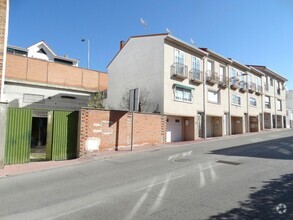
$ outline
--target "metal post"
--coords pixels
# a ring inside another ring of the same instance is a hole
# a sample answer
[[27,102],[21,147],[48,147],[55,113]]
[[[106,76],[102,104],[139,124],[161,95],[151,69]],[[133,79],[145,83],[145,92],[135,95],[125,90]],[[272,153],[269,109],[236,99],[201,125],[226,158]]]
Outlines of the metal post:
[[131,152],[133,150],[133,146],[134,134],[133,135],[134,129],[134,111],[132,111],[132,115],[131,130]]

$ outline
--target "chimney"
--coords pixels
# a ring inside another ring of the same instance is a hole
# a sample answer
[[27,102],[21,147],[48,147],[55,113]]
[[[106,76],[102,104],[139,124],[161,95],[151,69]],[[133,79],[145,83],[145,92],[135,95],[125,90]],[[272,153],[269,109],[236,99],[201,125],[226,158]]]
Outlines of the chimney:
[[121,40],[120,43],[120,50],[124,47],[125,43],[126,42]]

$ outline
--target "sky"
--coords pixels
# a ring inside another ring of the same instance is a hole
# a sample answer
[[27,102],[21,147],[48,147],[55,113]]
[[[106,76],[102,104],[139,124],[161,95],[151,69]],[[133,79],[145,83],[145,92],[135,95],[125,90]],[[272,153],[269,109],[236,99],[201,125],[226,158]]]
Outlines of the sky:
[[[87,42],[81,42],[82,37],[90,40],[90,68],[101,71],[107,71],[107,66],[119,49],[119,42],[122,40],[126,41],[130,36],[160,33],[165,33],[167,27],[174,36],[190,44],[192,38],[198,47],[206,47],[225,57],[230,57],[244,64],[264,65],[288,79],[287,88],[293,90],[293,0],[287,0],[149,0],[10,0],[8,44],[26,48],[42,40],[46,42],[56,54],[61,56],[66,55],[80,60],[79,66],[87,68]],[[140,17],[147,21],[147,27],[143,27],[140,22]]]

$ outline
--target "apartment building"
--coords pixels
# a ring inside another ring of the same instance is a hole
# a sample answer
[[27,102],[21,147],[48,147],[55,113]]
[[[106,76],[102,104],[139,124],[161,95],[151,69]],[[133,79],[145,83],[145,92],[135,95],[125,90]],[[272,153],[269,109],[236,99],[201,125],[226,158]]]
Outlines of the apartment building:
[[[110,109],[128,109],[124,102],[128,100],[128,90],[134,88],[140,88],[143,104],[140,111],[147,112],[155,112],[167,115],[167,127],[166,142],[189,140],[249,132],[256,132],[263,129],[265,115],[263,93],[263,80],[267,72],[254,66],[248,66],[222,56],[207,48],[198,48],[179,39],[169,34],[156,34],[130,37],[127,42],[122,45],[120,50],[108,66],[109,87],[108,94],[108,101]],[[274,76],[276,80],[282,81]],[[279,98],[282,99],[282,93]],[[271,116],[273,122],[273,113]]]
[[286,128],[286,95],[285,82],[288,80],[277,73],[271,70],[265,66],[255,65],[249,65],[264,73],[263,82],[264,89],[263,90],[263,101],[264,107],[263,111],[264,117],[264,129],[281,128]]

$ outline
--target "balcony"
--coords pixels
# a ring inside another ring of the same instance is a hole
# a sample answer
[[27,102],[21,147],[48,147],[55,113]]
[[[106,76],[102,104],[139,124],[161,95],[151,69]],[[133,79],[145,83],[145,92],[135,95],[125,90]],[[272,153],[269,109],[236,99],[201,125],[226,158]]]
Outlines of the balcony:
[[225,76],[219,76],[218,81],[218,85],[223,88],[227,88],[227,87],[229,83],[228,78]]
[[248,89],[250,93],[252,93],[256,91],[256,84],[252,82],[251,81],[248,85]]
[[206,80],[209,84],[213,85],[217,83],[218,81],[218,74],[215,72],[208,70],[210,71],[206,71]]
[[186,65],[185,65],[177,62],[172,65],[171,66],[170,70],[171,74],[171,77],[175,77],[180,79],[184,79],[188,78],[187,67]]
[[239,88],[239,84],[238,79],[234,78],[229,79],[231,80],[230,84],[230,88],[234,90],[235,90]]
[[197,69],[191,69],[189,72],[190,81],[194,83],[201,84],[203,81],[203,72]]
[[256,87],[256,92],[255,90],[256,95],[261,95],[262,93],[262,86],[258,85]]
[[244,81],[240,81],[239,84],[239,91],[245,93],[243,92],[247,92],[247,83]]

